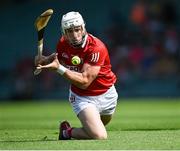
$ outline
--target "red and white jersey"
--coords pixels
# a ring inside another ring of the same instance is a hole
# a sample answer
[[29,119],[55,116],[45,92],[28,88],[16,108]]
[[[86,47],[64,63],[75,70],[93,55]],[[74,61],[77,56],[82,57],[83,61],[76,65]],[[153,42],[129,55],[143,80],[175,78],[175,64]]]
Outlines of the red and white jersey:
[[[74,71],[81,72],[82,67],[84,63],[87,63],[93,66],[99,66],[101,67],[97,77],[90,85],[87,89],[81,89],[72,84],[71,87],[72,92],[73,92],[81,96],[94,96],[99,95],[104,93],[116,82],[116,78],[115,74],[111,71],[111,66],[108,51],[105,45],[99,39],[95,37],[90,34],[88,34],[86,38],[86,42],[83,48],[75,48],[70,45],[62,36],[57,45],[57,49],[58,57],[59,61],[67,68]],[[73,56],[77,56],[81,59],[81,63],[78,65],[73,65],[71,61],[71,60]]]

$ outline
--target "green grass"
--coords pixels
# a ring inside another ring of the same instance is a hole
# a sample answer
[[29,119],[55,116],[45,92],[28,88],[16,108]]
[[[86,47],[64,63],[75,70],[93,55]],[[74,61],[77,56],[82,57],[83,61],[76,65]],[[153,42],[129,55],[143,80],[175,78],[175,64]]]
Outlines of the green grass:
[[164,149],[169,150],[180,149],[180,99],[126,99],[119,101],[115,114],[112,121],[107,127],[109,138],[106,140],[79,140],[59,141],[57,140],[58,134],[58,129],[59,121],[66,119],[71,122],[72,125],[76,127],[80,126],[80,123],[71,109],[71,107],[67,102],[47,102],[9,103],[0,103],[0,149],[3,150],[18,150],[25,149],[34,150],[39,149],[43,150],[47,149],[54,150],[83,150],[87,149],[92,150],[103,150],[120,149],[141,150],[139,149],[148,150],[157,150]]

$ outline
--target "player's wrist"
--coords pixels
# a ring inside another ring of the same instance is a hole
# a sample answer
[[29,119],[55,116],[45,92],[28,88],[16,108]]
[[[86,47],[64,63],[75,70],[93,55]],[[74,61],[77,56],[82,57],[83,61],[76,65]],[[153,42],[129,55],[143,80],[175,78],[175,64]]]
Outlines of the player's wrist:
[[60,64],[56,71],[61,75],[62,75],[66,72],[67,68]]

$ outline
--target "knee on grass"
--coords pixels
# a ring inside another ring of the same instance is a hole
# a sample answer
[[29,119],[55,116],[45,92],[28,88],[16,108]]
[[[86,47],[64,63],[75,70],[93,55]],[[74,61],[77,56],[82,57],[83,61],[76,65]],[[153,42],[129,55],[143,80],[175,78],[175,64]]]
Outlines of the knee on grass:
[[95,133],[91,135],[92,139],[96,139],[100,140],[107,139],[107,133],[97,133],[99,132]]

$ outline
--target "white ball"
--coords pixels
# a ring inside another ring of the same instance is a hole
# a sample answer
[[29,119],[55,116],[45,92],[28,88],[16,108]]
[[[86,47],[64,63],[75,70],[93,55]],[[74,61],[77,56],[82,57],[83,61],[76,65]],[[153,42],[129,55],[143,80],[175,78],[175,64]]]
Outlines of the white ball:
[[73,56],[75,57],[72,57],[71,61],[73,65],[79,65],[81,63],[81,59],[77,56]]

